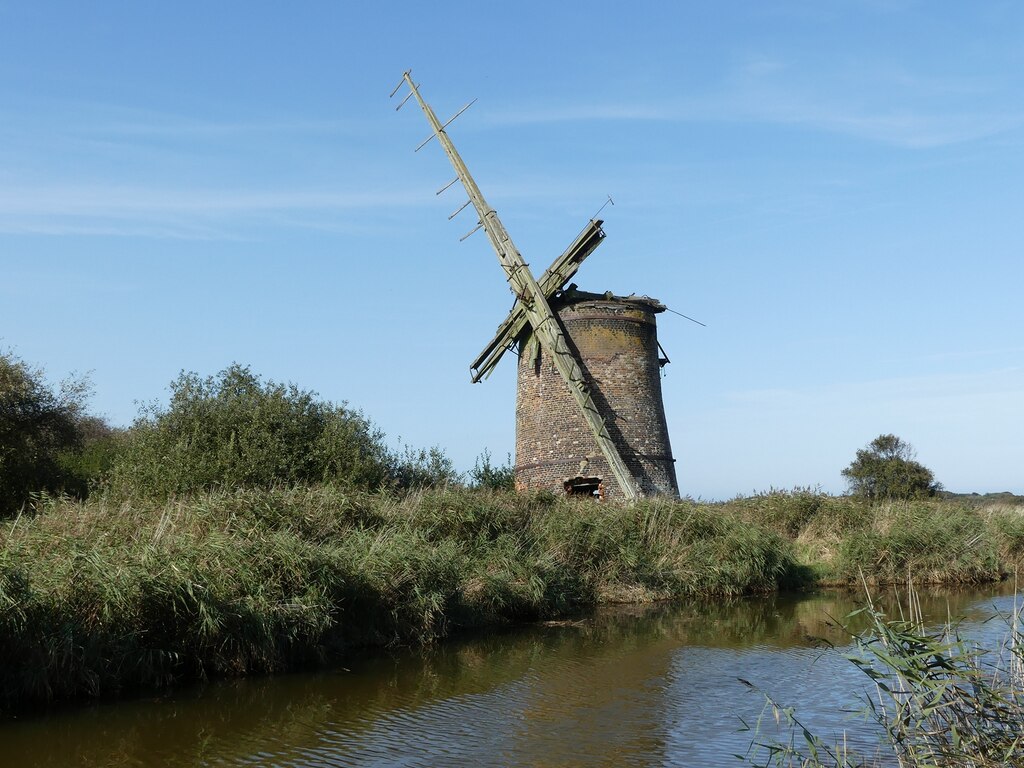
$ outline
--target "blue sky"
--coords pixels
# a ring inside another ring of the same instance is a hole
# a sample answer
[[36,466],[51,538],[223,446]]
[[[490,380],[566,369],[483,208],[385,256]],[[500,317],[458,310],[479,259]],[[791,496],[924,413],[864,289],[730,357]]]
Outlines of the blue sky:
[[526,259],[542,271],[604,202],[607,239],[577,275],[582,289],[651,295],[708,325],[704,329],[668,312],[660,318],[659,336],[672,361],[662,383],[682,492],[707,499],[799,485],[842,491],[841,471],[859,448],[884,431],[902,436],[951,491],[1024,491],[1024,265],[1024,4],[885,0],[741,3],[317,3],[17,3],[0,1],[0,345],[45,368],[52,379],[89,371],[95,391],[91,407],[117,424],[130,424],[140,402],[167,400],[167,384],[183,369],[211,375],[234,361],[365,411],[395,441],[444,447],[464,470],[485,447],[501,458],[513,447],[514,366],[507,359],[487,382],[471,386],[467,367],[512,304],[499,267],[482,233],[458,243],[475,222],[471,212],[446,220],[465,198],[457,188],[433,195],[453,175],[436,143],[413,154],[429,127],[411,103],[396,114],[388,95],[408,67],[443,120],[475,96],[480,100],[448,131]]

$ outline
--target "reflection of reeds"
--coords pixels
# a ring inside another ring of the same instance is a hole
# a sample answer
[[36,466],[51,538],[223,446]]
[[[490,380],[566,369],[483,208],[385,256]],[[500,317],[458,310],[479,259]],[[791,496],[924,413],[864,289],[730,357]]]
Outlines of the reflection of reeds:
[[792,730],[788,742],[756,742],[749,757],[751,764],[766,766],[800,766],[804,768],[850,768],[860,766],[897,764],[901,768],[1004,768],[1024,765],[1024,607],[1016,605],[1011,613],[1000,617],[1009,628],[1003,643],[988,648],[961,635],[959,626],[951,620],[937,629],[927,627],[917,593],[911,587],[899,619],[890,619],[871,602],[859,612],[871,620],[868,629],[855,635],[858,653],[846,657],[874,682],[875,696],[865,700],[868,713],[882,728],[885,751],[893,758],[866,758],[851,754],[844,746],[827,744],[800,722],[793,708],[785,708],[767,696],[768,709],[777,719],[784,718]]

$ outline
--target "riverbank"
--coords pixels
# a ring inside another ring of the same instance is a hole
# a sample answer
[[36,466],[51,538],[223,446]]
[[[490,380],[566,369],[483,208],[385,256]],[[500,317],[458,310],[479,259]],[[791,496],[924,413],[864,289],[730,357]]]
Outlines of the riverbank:
[[626,508],[541,495],[526,496],[451,488],[399,496],[347,491],[323,486],[265,491],[223,491],[165,503],[97,497],[86,502],[44,501],[35,514],[6,522],[0,535],[0,707],[3,714],[58,700],[115,695],[133,689],[160,689],[181,680],[277,671],[336,660],[355,647],[427,642],[464,629],[566,616],[601,603],[752,593],[856,582],[860,572],[876,583],[905,580],[909,572],[916,583],[974,583],[1001,579],[1024,561],[1024,512],[1011,506],[974,507],[964,502],[927,501],[880,506],[808,492],[770,493],[724,503],[647,502]]

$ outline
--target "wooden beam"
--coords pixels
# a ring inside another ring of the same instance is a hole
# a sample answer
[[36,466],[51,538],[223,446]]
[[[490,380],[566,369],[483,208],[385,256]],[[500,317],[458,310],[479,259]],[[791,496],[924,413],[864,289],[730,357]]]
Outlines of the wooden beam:
[[[605,236],[602,228],[603,220],[590,220],[566,251],[554,261],[537,282],[545,297],[549,299],[575,275],[583,261],[599,246]],[[526,310],[518,299],[508,316],[499,327],[494,337],[470,366],[472,381],[476,383],[487,377],[528,324]]]
[[511,290],[523,305],[529,323],[544,349],[549,355],[577,405],[624,496],[629,502],[640,498],[640,490],[609,433],[605,421],[590,393],[590,385],[564,337],[557,317],[550,308],[547,299],[494,209],[490,207],[434,112],[422,97],[407,70],[402,77],[410,88],[478,213],[480,221],[504,271]]

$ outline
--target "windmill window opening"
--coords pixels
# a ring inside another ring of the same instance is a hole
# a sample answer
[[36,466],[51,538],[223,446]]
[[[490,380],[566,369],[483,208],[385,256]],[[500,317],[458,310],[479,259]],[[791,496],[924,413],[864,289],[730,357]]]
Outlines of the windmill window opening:
[[597,476],[577,476],[563,481],[563,487],[567,496],[576,496],[604,500],[605,496],[604,484],[602,478]]

